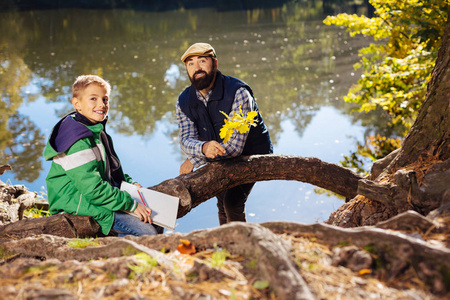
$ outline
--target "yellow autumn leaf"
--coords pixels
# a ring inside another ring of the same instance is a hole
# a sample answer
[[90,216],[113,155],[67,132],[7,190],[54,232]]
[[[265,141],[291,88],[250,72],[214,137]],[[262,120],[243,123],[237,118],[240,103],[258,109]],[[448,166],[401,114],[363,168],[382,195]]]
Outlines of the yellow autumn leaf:
[[228,128],[222,127],[220,130],[220,138],[224,140],[223,141],[224,144],[228,142],[231,138],[233,134],[233,130],[231,130]]
[[257,112],[255,111],[250,111],[247,115],[246,120],[247,122],[251,122],[252,124],[256,122],[256,120],[254,119],[257,115]]
[[245,123],[244,124],[240,124],[237,128],[237,129],[240,133],[244,133],[248,131],[249,129],[249,124]]
[[239,114],[233,111],[231,115],[232,116],[228,115],[222,111],[219,111],[226,117],[224,120],[224,124],[220,130],[220,137],[223,141],[224,144],[228,143],[231,139],[235,131],[237,131],[242,134],[248,132],[251,126],[256,126],[256,122],[255,118],[257,115],[257,111],[249,111],[245,117],[240,104],[239,107]]
[[222,113],[226,118],[227,119],[229,119],[229,117],[225,112],[221,111],[218,112]]

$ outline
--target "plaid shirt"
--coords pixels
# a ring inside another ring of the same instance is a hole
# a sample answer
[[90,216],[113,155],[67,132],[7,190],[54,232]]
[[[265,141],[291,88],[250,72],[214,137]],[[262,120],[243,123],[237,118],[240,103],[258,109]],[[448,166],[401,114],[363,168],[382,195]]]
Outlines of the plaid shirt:
[[[213,160],[210,159],[205,156],[202,151],[202,147],[205,141],[200,141],[198,137],[198,133],[196,125],[182,112],[178,102],[177,103],[176,110],[179,132],[179,138],[182,151],[187,155],[191,163],[197,168],[211,161],[239,156],[242,152],[244,148],[248,133],[233,133],[238,135],[232,141],[227,143],[225,147],[224,143],[220,143],[226,150],[226,154]],[[243,114],[246,115],[254,105],[252,96],[246,88],[241,87],[236,92],[235,97],[230,114],[232,117],[233,111],[240,114],[239,107],[240,104]],[[206,106],[212,91],[211,89],[204,97],[199,91],[196,91],[197,98],[203,102]]]

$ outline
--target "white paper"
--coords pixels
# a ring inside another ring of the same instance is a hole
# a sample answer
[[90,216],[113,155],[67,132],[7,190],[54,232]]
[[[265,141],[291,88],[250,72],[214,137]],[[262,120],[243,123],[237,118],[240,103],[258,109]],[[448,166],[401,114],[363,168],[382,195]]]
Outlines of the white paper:
[[138,191],[140,192],[145,202],[143,204],[149,207],[152,211],[151,218],[153,223],[158,225],[169,229],[174,230],[176,223],[177,216],[179,203],[179,198],[163,193],[156,191],[144,188],[139,188],[135,185],[123,181],[121,185],[120,190],[128,192],[131,196],[134,199],[140,203],[142,203],[141,197],[139,195]]

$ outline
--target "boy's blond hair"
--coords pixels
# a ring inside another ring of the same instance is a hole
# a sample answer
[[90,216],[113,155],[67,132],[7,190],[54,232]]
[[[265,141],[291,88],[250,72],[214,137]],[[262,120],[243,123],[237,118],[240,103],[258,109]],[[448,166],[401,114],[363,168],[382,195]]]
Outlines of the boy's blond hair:
[[81,75],[79,76],[78,76],[73,84],[72,88],[73,94],[73,98],[77,98],[84,89],[91,84],[96,84],[102,87],[106,90],[107,94],[110,94],[111,88],[110,84],[106,81],[100,77],[96,75]]

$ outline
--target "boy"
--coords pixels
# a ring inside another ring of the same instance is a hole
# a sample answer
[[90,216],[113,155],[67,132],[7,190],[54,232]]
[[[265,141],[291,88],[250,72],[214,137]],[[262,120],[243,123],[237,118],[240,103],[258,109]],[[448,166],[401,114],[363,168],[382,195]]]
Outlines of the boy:
[[[77,215],[92,216],[100,226],[103,234],[108,235],[112,228],[120,237],[129,234],[139,236],[146,234],[153,235],[162,232],[160,227],[153,226],[150,216],[151,209],[137,202],[126,192],[119,190],[122,180],[142,187],[133,181],[129,175],[123,173],[120,162],[114,150],[111,138],[105,131],[109,106],[109,97],[111,88],[108,82],[95,75],[82,75],[77,78],[73,85],[73,93],[72,104],[77,111],[69,114],[59,121],[53,129],[44,152],[45,160],[52,160],[51,168],[46,179],[48,192],[49,209],[51,214],[55,214],[64,212]],[[122,211],[130,211],[138,215],[139,219],[127,213]]]

